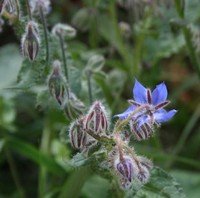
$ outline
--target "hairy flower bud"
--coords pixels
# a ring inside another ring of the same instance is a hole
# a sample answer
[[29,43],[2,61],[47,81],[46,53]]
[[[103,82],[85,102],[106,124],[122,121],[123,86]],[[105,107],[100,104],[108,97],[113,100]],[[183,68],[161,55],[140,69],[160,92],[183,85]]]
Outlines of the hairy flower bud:
[[39,14],[40,16],[40,9],[42,9],[44,15],[47,15],[51,10],[51,4],[49,0],[29,0],[29,2],[31,9],[32,14],[34,14],[38,16]]
[[149,171],[145,166],[141,166],[137,176],[137,179],[142,183],[147,183],[150,177],[150,175]]
[[121,177],[127,179],[130,183],[134,177],[138,174],[138,170],[137,166],[135,162],[131,157],[127,156],[123,156],[123,158],[122,159],[118,158],[115,160],[114,165],[117,172],[119,173]]
[[74,38],[76,35],[76,30],[72,27],[66,24],[63,24],[59,23],[55,25],[52,30],[52,33],[56,36],[61,35],[59,36],[70,38]]
[[65,98],[65,100],[63,106],[64,111],[67,117],[72,120],[75,119],[81,115],[85,107],[83,103],[77,98],[75,94],[70,91],[68,91],[68,95]]
[[92,105],[92,106],[89,111],[90,112],[86,115],[85,124],[85,128],[92,131],[96,133],[100,133],[105,132],[108,130],[108,120],[105,109],[101,102],[97,101]]
[[152,169],[153,165],[153,163],[151,162],[152,161],[144,157],[138,157],[140,169],[139,170],[137,177],[138,180],[143,183],[147,183],[150,177],[150,170]]
[[66,89],[65,86],[65,81],[62,75],[61,70],[61,65],[60,61],[56,60],[53,64],[53,70],[48,80],[48,82],[49,90],[51,94],[57,101],[61,106],[63,103]]
[[147,139],[151,136],[152,136],[154,132],[154,128],[153,124],[149,123],[145,123],[140,126],[141,125],[137,125],[139,124],[134,121],[136,120],[130,120],[129,124],[130,126],[131,131],[136,139],[137,140],[139,141]]
[[26,31],[22,38],[21,42],[22,52],[24,56],[29,58],[30,61],[36,60],[35,59],[37,55],[39,50],[40,40],[39,36],[38,25],[33,21],[29,21],[26,27]]
[[70,142],[73,148],[80,150],[82,150],[86,145],[88,141],[88,137],[86,132],[85,131],[83,126],[83,122],[84,118],[81,118],[77,120],[71,124],[69,131]]

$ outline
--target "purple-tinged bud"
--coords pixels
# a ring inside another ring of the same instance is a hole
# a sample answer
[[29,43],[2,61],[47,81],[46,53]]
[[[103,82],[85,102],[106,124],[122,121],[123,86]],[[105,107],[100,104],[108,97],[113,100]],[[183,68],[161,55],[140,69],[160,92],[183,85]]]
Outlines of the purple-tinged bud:
[[138,159],[141,165],[144,166],[149,170],[151,170],[153,168],[153,164],[152,161],[145,157],[140,156],[139,158],[138,156]]
[[69,90],[68,89],[68,94],[65,98],[63,105],[63,109],[67,118],[71,119],[71,120],[75,119],[80,116],[83,112],[85,108],[85,107],[82,101],[79,100],[74,93],[73,93]]
[[56,60],[53,64],[53,70],[50,76],[49,77],[48,82],[49,90],[51,94],[57,101],[61,106],[63,104],[66,90],[64,77],[62,75],[61,69],[61,65],[60,61]]
[[69,131],[70,142],[73,148],[76,149],[81,150],[85,148],[87,144],[88,140],[88,136],[84,129],[83,124],[83,122],[84,118],[81,118],[77,120],[71,124]]
[[38,27],[37,23],[36,23],[33,21],[29,21],[26,27],[26,31],[22,38],[21,43],[22,50],[23,56],[28,57],[30,61],[36,60],[35,59],[38,53],[40,44],[40,41]]
[[42,9],[44,15],[50,14],[49,13],[51,10],[51,4],[49,0],[29,0],[29,2],[31,9],[32,14],[39,16],[40,14],[40,9]]
[[140,169],[138,173],[137,178],[141,183],[147,183],[150,177],[150,174],[148,169],[144,166],[140,166]]
[[75,29],[72,27],[66,24],[63,24],[59,23],[55,25],[52,30],[52,34],[54,34],[56,36],[60,36],[68,38],[74,38],[76,35],[76,29]]
[[123,156],[123,158],[122,159],[118,158],[115,160],[114,165],[116,170],[120,175],[122,177],[126,179],[130,182],[131,182],[134,177],[138,174],[138,170],[137,166],[135,162],[131,157],[127,156]]
[[139,171],[137,177],[138,180],[143,183],[147,183],[150,177],[150,171],[153,167],[153,163],[151,162],[152,161],[144,157],[138,157],[139,163],[139,168],[140,166]]
[[131,182],[128,180],[124,178],[120,178],[119,183],[120,187],[124,190],[126,190],[130,189],[131,185]]
[[143,125],[139,126],[138,123],[135,122],[135,120],[130,120],[129,125],[130,125],[130,129],[136,139],[137,140],[139,141],[148,139],[149,137],[153,135],[154,131],[154,127],[152,123],[148,122],[150,123],[144,123]]
[[86,115],[85,124],[85,128],[94,132],[98,134],[99,133],[103,133],[107,131],[108,129],[108,119],[106,114],[105,108],[100,101],[95,101],[93,105],[91,107],[88,114]]

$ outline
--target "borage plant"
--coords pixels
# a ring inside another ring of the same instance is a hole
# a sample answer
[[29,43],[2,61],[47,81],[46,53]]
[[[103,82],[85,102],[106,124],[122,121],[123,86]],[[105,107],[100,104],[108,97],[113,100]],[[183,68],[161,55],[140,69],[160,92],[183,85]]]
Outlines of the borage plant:
[[[136,79],[135,81],[135,85],[133,89],[134,100],[128,100],[131,105],[124,113],[113,116],[120,119],[112,125],[106,109],[100,101],[95,101],[86,115],[82,115],[73,122],[72,122],[69,130],[71,146],[76,149],[82,152],[86,159],[89,158],[97,158],[98,154],[102,156],[98,159],[97,167],[111,173],[118,181],[120,187],[125,190],[131,188],[134,184],[134,182],[139,182],[141,186],[149,181],[150,176],[150,172],[153,167],[152,161],[145,157],[137,155],[133,146],[129,144],[131,136],[132,134],[136,140],[145,140],[152,136],[156,127],[159,127],[162,123],[171,119],[175,114],[177,110],[172,110],[168,112],[163,108],[170,102],[166,101],[167,97],[167,89],[164,83],[158,85],[152,93],[149,89],[144,88]],[[129,130],[126,128],[129,126]]]
[[[41,152],[46,153],[49,157],[49,145],[51,145],[51,136],[46,132],[50,133],[48,124],[52,125],[50,118],[51,113],[58,113],[65,116],[65,122],[71,123],[67,127],[67,134],[72,147],[79,152],[71,160],[64,164],[64,168],[86,166],[90,172],[98,174],[112,182],[110,183],[113,195],[120,197],[126,193],[140,196],[144,196],[152,190],[148,189],[155,189],[156,193],[160,193],[159,191],[168,196],[175,194],[182,194],[181,189],[171,177],[159,168],[153,166],[152,161],[145,157],[137,155],[133,146],[132,136],[138,141],[145,140],[151,137],[161,124],[171,119],[175,115],[176,110],[166,111],[164,108],[170,103],[167,99],[167,89],[164,83],[159,84],[153,91],[147,89],[136,80],[133,90],[133,100],[128,100],[130,106],[126,111],[111,118],[109,114],[109,109],[99,100],[93,101],[94,98],[93,75],[101,69],[105,61],[102,55],[94,54],[89,56],[85,68],[78,69],[72,65],[82,61],[75,59],[69,51],[68,40],[76,36],[76,30],[72,27],[66,24],[57,23],[49,32],[46,15],[51,11],[50,1],[46,0],[26,0],[26,4],[22,5],[18,0],[14,1],[7,0],[0,3],[1,15],[12,22],[17,34],[21,39],[21,49],[24,59],[21,69],[18,76],[18,82],[17,86],[13,88],[31,91],[37,95],[37,107],[41,106],[46,115],[43,133],[41,141]],[[91,106],[87,105],[87,99],[82,98],[85,103],[80,100],[77,95],[80,90],[74,90],[75,81],[81,81],[82,77],[86,79],[84,83],[88,85],[88,99]],[[44,198],[45,192],[44,188],[47,181],[45,171],[41,168],[39,179],[39,196]],[[20,8],[27,9],[28,17],[23,15]],[[149,188],[141,190],[141,187],[150,181]],[[75,77],[73,72],[78,70],[81,74]],[[162,181],[162,184],[158,184],[157,180]]]

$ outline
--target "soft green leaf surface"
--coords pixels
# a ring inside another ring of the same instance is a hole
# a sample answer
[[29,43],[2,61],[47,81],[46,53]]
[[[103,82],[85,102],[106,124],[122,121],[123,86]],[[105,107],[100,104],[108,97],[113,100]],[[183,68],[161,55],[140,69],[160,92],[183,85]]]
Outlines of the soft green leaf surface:
[[22,58],[20,54],[19,48],[15,45],[13,44],[9,44],[1,48],[0,49],[0,89],[9,87],[11,84],[17,80],[17,74],[20,68],[22,62]]

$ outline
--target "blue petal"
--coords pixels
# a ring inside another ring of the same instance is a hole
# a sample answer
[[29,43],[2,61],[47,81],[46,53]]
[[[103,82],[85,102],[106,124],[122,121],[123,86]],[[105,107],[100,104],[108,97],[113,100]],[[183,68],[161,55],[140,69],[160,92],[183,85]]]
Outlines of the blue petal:
[[166,101],[168,93],[167,91],[167,87],[166,87],[165,83],[160,83],[162,84],[157,85],[155,89],[153,90],[152,95],[152,101],[154,105],[156,105],[165,101]]
[[126,110],[126,111],[120,114],[115,115],[114,117],[117,117],[123,120],[124,119],[126,119],[129,115],[131,113],[135,110],[136,106],[132,105]]
[[177,110],[174,109],[169,111],[168,113],[167,111],[163,109],[161,110],[160,110],[154,113],[154,117],[157,122],[160,123],[167,122],[169,120],[176,114]]
[[133,96],[135,101],[142,104],[147,103],[147,89],[140,83],[136,80],[135,79],[135,84],[133,90]]
[[150,121],[149,116],[145,115],[143,115],[138,119],[137,123],[138,123],[137,127],[138,125],[138,128],[142,126],[144,124]]

